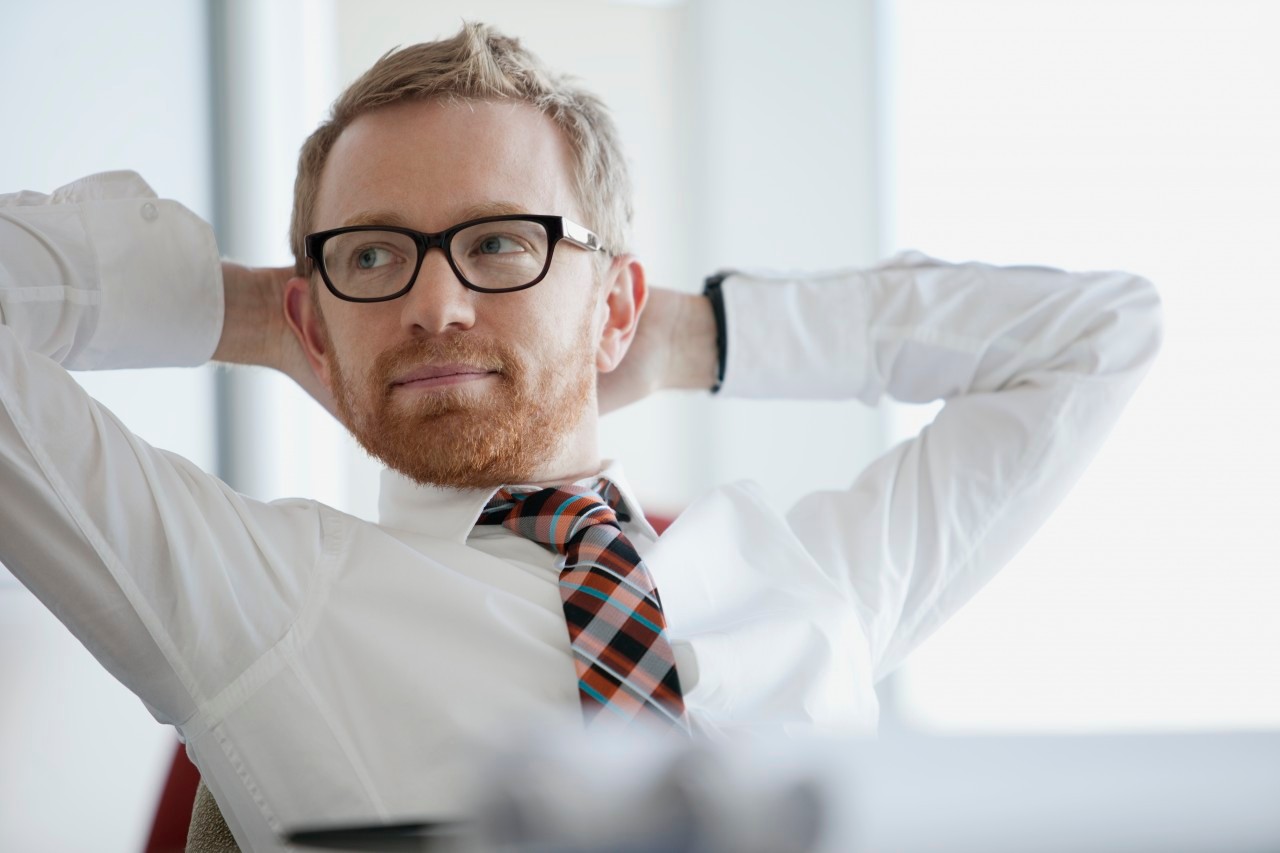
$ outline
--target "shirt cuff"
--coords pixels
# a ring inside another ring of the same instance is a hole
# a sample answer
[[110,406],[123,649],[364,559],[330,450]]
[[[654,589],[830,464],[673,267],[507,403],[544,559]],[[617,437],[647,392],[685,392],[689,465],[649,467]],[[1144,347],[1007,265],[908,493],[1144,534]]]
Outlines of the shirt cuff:
[[784,277],[736,273],[726,277],[722,284],[727,336],[727,363],[720,395],[746,398],[853,399],[865,382],[867,366],[867,275],[857,271],[842,271],[818,276]]
[[102,292],[101,314],[89,342],[72,366],[94,369],[201,365],[210,359],[221,336],[224,308],[221,269],[217,247],[210,226],[177,202],[159,199],[137,175],[128,175],[137,182],[125,182],[131,197],[78,199],[87,237],[96,256],[98,282]]

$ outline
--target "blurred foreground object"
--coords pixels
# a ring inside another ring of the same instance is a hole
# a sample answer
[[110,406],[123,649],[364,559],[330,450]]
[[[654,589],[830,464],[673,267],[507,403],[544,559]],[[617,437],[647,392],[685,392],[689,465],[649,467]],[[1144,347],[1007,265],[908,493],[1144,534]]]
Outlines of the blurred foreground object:
[[[477,770],[472,821],[464,823],[348,829],[294,834],[291,840],[310,846],[344,850],[505,851],[512,853],[856,853],[860,851],[999,853],[1104,851],[1108,853],[1280,851],[1280,733],[1090,737],[933,737],[889,734],[877,740],[787,739],[713,743],[614,735],[590,737],[578,732],[531,738]],[[1031,787],[1027,781],[1047,774],[1054,783]]]

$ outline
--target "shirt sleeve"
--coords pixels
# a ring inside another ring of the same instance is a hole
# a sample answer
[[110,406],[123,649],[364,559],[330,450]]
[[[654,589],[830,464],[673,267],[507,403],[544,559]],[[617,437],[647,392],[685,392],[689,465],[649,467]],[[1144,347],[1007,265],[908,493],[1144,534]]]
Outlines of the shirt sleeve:
[[90,176],[46,195],[30,191],[0,196],[0,322],[11,328],[24,348],[55,360],[70,370],[200,365],[209,360],[219,340],[223,319],[223,291],[216,244],[209,226],[177,202],[159,199],[136,172],[111,172]]
[[153,448],[133,434],[73,380],[63,365],[91,368],[196,364],[209,358],[221,329],[221,298],[216,249],[207,225],[175,203],[157,200],[137,175],[118,173],[86,179],[49,196],[27,193],[0,197],[0,496],[0,560],[163,722],[179,724],[287,627],[301,595],[299,576],[315,560],[320,540],[318,510],[251,502],[185,459]]
[[793,531],[822,567],[849,585],[871,643],[876,679],[882,678],[984,585],[1032,536],[1082,474],[1155,357],[1161,342],[1161,305],[1155,289],[1143,279],[1121,272],[1071,273],[1040,267],[998,267],[976,263],[948,264],[908,252],[877,268],[811,277],[731,276],[724,283],[728,344],[724,394],[744,397],[856,399],[873,406],[885,397],[908,403],[945,402],[933,423],[868,466],[848,490],[813,493],[800,500],[787,516]]

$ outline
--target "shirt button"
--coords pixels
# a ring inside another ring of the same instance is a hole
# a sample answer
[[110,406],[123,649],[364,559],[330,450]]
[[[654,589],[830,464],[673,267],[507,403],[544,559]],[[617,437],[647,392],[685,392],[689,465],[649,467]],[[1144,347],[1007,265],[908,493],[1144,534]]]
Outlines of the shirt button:
[[141,206],[141,215],[144,220],[149,221],[154,221],[160,216],[157,208],[152,202],[147,202]]

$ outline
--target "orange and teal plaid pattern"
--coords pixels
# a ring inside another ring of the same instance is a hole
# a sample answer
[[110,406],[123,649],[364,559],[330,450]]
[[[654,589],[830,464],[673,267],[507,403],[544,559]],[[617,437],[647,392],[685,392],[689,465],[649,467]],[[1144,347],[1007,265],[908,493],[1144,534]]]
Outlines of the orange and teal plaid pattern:
[[500,524],[562,556],[559,583],[587,726],[600,722],[647,722],[688,731],[683,698],[658,594],[650,573],[619,526],[629,518],[619,492],[612,483],[601,478],[594,489],[577,485],[526,491],[518,487],[500,488],[483,511],[477,524]]

